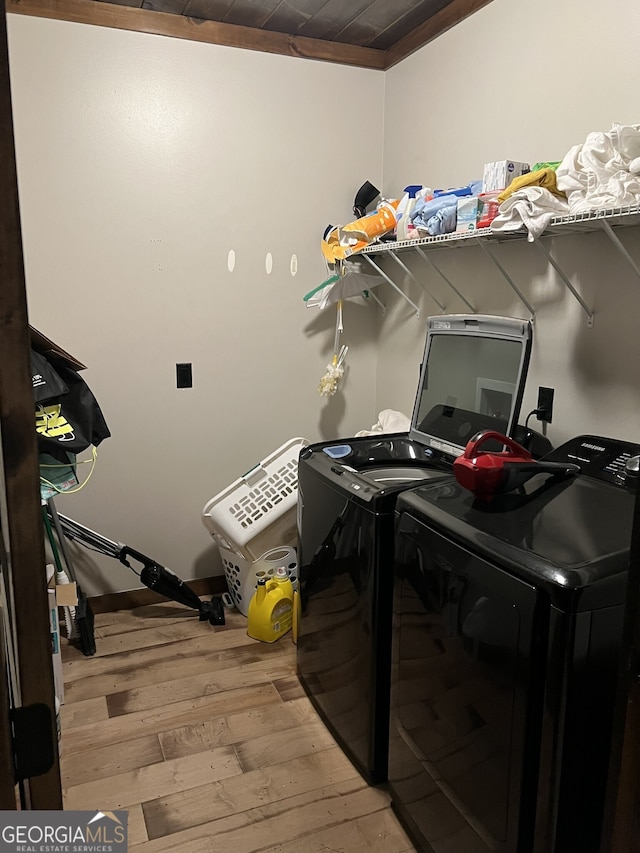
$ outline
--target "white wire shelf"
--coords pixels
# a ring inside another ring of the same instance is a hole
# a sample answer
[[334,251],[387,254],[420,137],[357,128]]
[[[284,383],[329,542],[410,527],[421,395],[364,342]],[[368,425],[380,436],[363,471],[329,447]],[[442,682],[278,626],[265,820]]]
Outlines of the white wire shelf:
[[[438,267],[430,256],[432,250],[479,246],[495,266],[530,312],[533,320],[535,316],[535,310],[495,254],[490,244],[527,240],[528,232],[524,226],[516,231],[493,231],[490,227],[464,233],[456,233],[399,241],[380,241],[364,248],[351,256],[352,261],[362,256],[416,311],[416,317],[420,313],[416,304],[406,296],[390,275],[388,269],[383,270],[370,256],[383,255],[392,257],[407,276],[415,281],[426,291],[424,283],[397,256],[408,251],[416,252],[463,301],[472,312],[477,313],[477,309],[473,305]],[[589,326],[593,326],[593,312],[585,302],[544,243],[544,238],[603,231],[640,280],[640,265],[630,254],[615,232],[619,229],[640,225],[640,205],[633,206],[608,208],[554,217],[542,235],[533,243],[541,252],[580,305],[587,316]],[[427,290],[440,309],[444,311],[444,305]]]
[[[361,254],[374,254],[422,247],[426,249],[449,248],[466,245],[473,245],[479,239],[486,239],[499,242],[516,239],[521,240],[527,237],[527,230],[523,227],[516,231],[494,231],[488,227],[469,232],[447,234],[400,241],[382,241],[374,243],[355,253],[352,257],[356,257]],[[554,217],[541,237],[566,234],[585,233],[600,230],[604,221],[612,227],[640,225],[640,204],[629,207],[623,207],[594,210],[582,213]]]

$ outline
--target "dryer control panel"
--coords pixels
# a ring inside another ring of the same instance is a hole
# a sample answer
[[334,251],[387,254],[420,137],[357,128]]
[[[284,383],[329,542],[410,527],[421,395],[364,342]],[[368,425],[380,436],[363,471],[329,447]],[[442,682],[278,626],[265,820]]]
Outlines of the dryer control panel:
[[640,455],[640,444],[595,435],[582,435],[574,438],[560,446],[544,457],[547,460],[557,462],[569,462],[579,465],[582,474],[592,478],[605,481],[624,488],[631,488],[635,480],[627,472],[627,463],[635,457]]

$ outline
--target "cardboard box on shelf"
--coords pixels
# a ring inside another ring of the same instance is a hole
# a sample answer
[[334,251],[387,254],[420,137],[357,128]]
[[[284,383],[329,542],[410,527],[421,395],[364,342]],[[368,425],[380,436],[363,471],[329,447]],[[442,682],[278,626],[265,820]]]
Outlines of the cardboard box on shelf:
[[490,192],[496,190],[500,191],[506,188],[514,178],[519,177],[530,172],[530,164],[516,161],[506,160],[502,160],[484,164],[483,179],[483,193]]
[[59,608],[64,606],[73,607],[77,606],[78,601],[76,583],[72,583],[55,585],[55,574],[49,582],[47,591],[50,620],[51,643],[55,693],[60,703],[64,704],[64,683],[62,669],[60,637]]

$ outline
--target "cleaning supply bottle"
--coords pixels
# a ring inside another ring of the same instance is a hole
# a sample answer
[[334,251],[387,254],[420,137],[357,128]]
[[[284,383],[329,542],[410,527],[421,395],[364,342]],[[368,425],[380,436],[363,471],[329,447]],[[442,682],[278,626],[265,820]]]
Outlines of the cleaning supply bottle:
[[258,578],[256,591],[249,603],[247,633],[251,638],[270,643],[277,640],[292,628],[293,614],[293,589],[285,568],[284,570],[286,577],[278,576],[278,569],[275,577],[269,579],[265,578]]
[[282,589],[286,592],[287,596],[293,600],[293,585],[290,578],[288,570],[285,566],[279,566],[276,570],[274,577],[276,581],[280,584]]
[[422,185],[410,185],[404,188],[404,193],[396,210],[396,236],[399,241],[408,239],[408,229],[410,222],[410,216],[416,203],[418,192],[423,189]]
[[281,584],[282,589],[286,591],[287,595],[291,594],[292,612],[292,636],[293,642],[297,645],[299,630],[300,613],[299,612],[300,606],[299,593],[297,589],[297,578],[295,584],[291,579],[289,571],[284,565],[276,569],[275,580]]

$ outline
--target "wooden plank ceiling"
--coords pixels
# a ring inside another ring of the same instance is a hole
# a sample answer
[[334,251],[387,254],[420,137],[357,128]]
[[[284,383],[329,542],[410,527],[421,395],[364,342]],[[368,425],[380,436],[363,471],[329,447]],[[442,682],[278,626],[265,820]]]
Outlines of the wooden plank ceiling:
[[98,0],[7,0],[7,12],[137,31],[286,55],[383,70],[388,69],[486,4],[491,0],[115,0],[109,3]]

